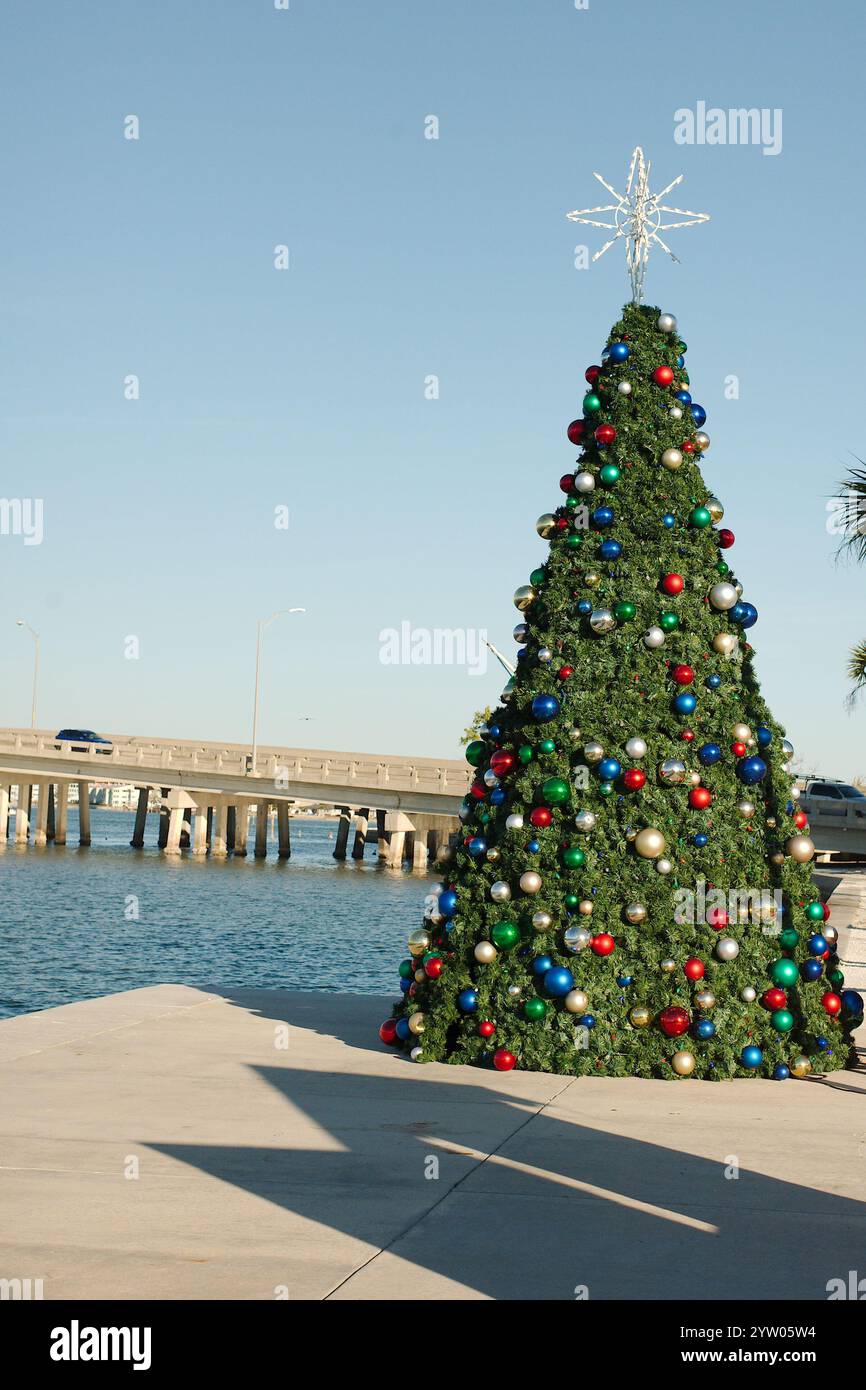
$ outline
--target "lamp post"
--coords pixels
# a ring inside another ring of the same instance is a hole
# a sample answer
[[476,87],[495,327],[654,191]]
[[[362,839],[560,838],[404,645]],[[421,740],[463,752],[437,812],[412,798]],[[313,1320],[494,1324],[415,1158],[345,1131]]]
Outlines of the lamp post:
[[27,629],[34,641],[34,662],[31,715],[31,728],[35,729],[37,725],[37,698],[39,663],[40,636],[23,618],[16,619],[16,625]]
[[254,707],[252,739],[252,750],[250,771],[251,775],[257,775],[257,748],[260,693],[260,673],[262,636],[263,632],[275,619],[286,614],[306,612],[305,608],[299,607],[293,607],[285,610],[279,610],[266,619],[259,619],[257,623],[257,634]]

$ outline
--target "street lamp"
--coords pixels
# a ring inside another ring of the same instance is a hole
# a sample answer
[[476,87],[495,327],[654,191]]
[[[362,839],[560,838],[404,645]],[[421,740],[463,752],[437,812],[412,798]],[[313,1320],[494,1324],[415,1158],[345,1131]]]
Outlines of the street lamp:
[[34,663],[31,716],[31,728],[35,729],[37,725],[37,696],[39,661],[40,638],[38,633],[22,618],[16,619],[16,625],[27,629],[34,641]]
[[266,619],[257,621],[257,635],[254,708],[252,740],[251,775],[257,775],[257,746],[259,709],[261,648],[263,631],[277,618],[286,614],[306,612],[305,608],[299,607],[293,607],[285,610],[279,610]]

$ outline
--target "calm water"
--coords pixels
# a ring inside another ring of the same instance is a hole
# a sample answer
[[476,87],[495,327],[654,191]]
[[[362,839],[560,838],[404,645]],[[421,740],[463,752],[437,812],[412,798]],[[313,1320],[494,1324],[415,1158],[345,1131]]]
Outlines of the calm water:
[[[135,815],[91,809],[93,847],[78,849],[77,811],[71,809],[67,848],[0,848],[0,1017],[156,983],[177,982],[200,986],[259,986],[397,995],[396,965],[405,953],[406,935],[419,921],[429,877],[380,869],[368,848],[369,862],[339,864],[332,858],[334,825],[292,820],[292,859],[280,863],[272,843],[266,862],[253,859],[251,839],[247,858],[213,862],[189,856],[166,857],[154,848],[129,849]],[[147,841],[156,842],[156,816],[148,816]]]

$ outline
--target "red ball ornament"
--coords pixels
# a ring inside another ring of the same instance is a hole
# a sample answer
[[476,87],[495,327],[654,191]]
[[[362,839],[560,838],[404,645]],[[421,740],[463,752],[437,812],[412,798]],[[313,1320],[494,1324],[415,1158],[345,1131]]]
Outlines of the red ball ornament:
[[496,1050],[493,1057],[493,1064],[495,1069],[502,1072],[506,1072],[512,1070],[516,1065],[516,1057],[504,1047]]
[[616,430],[611,424],[602,424],[596,428],[594,432],[595,438],[598,443],[604,445],[609,445],[616,439]]
[[601,933],[591,938],[590,945],[591,949],[595,954],[603,957],[611,954],[615,948],[615,942],[612,936],[607,933]]
[[578,445],[581,441],[585,431],[585,423],[582,419],[572,421],[567,428],[567,434],[568,438],[572,444]]
[[720,549],[727,549],[732,547],[735,542],[735,535],[729,528],[722,528],[717,533],[717,539]]
[[491,1021],[486,1020],[479,1023],[478,1032],[481,1037],[486,1038],[492,1037],[496,1030],[495,1024]]
[[770,1010],[774,1010],[786,1007],[787,1003],[787,997],[784,990],[776,987],[766,989],[761,997],[761,1002],[764,1007]]
[[680,685],[688,685],[694,682],[694,671],[688,664],[677,664],[671,670],[671,675],[674,682]]
[[573,667],[564,664],[557,673],[559,679],[564,681],[569,679],[573,673]]
[[799,810],[794,817],[794,821],[796,828],[801,829],[805,827],[808,822],[808,818],[805,812]]
[[691,957],[685,963],[683,968],[687,979],[691,981],[696,981],[704,977],[705,971],[705,965],[699,958]]
[[601,370],[600,366],[596,365],[592,365],[585,370],[585,380],[590,384],[594,384],[600,374]]
[[685,583],[683,576],[677,573],[668,573],[661,579],[661,588],[668,595],[675,596],[679,594],[683,591]]
[[470,795],[477,800],[483,800],[487,793],[487,789],[483,783],[484,782],[473,782],[470,788]]
[[674,379],[674,373],[672,368],[666,365],[660,365],[653,370],[652,377],[654,383],[662,387],[666,387],[670,386]]
[[432,980],[438,979],[441,974],[444,967],[443,961],[438,957],[431,957],[425,962],[424,967],[425,972],[428,978]]
[[507,774],[514,765],[514,756],[510,751],[504,750],[497,750],[492,755],[490,761],[490,768],[496,777],[501,777]]
[[544,828],[549,826],[552,821],[552,814],[549,808],[545,806],[534,807],[529,818],[532,825],[537,828]]
[[684,1008],[677,1006],[670,1006],[661,1012],[658,1018],[659,1025],[664,1033],[670,1037],[680,1036],[688,1030],[690,1020],[688,1012]]
[[842,1001],[839,995],[828,991],[822,997],[821,1002],[824,1009],[827,1014],[834,1017],[839,1014],[842,1007]]
[[562,475],[559,481],[559,487],[562,492],[567,493],[571,492],[574,487],[574,474],[572,473]]
[[705,809],[709,807],[712,801],[712,796],[709,790],[702,786],[693,787],[689,794],[689,805],[694,809]]
[[570,523],[569,519],[566,517],[558,517],[555,524],[558,532],[563,532],[569,529]]
[[731,752],[737,757],[743,757],[746,752],[746,745],[741,742],[737,741],[731,744]]
[[396,1027],[396,1020],[390,1018],[380,1025],[379,1032],[380,1040],[387,1045],[393,1045],[397,1042]]
[[630,791],[635,791],[639,790],[645,785],[646,779],[645,773],[640,768],[630,768],[623,774],[623,784],[626,789]]
[[684,441],[681,446],[682,452],[689,454],[694,453],[696,448],[694,442],[690,441]]
[[828,903],[822,904],[823,910],[823,918],[825,922],[829,920],[831,914],[831,910]]
[[729,920],[727,911],[722,908],[715,907],[708,910],[706,916],[707,923],[716,930],[720,930],[727,925]]
[[693,741],[695,736],[693,731],[687,729],[682,731],[680,735],[681,740],[690,743]]

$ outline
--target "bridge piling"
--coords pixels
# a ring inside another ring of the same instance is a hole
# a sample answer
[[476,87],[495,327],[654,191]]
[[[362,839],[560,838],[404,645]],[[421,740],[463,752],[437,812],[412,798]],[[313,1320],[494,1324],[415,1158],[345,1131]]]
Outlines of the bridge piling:
[[79,843],[81,847],[89,847],[91,843],[90,809],[89,798],[90,786],[89,782],[79,780]]
[[254,854],[257,859],[267,858],[268,823],[269,805],[268,800],[258,800],[256,814],[256,828]]
[[47,815],[46,834],[48,842],[54,842],[55,838],[55,784],[52,782],[48,784],[48,796]]
[[345,861],[348,838],[351,824],[351,812],[349,807],[343,805],[340,809],[340,818],[333,856],[337,861]]
[[352,860],[363,860],[368,828],[369,808],[365,807],[359,810],[355,819],[355,831],[351,853]]
[[220,797],[216,803],[213,823],[211,845],[211,857],[221,859],[227,858],[227,832],[228,806],[225,798]]
[[288,811],[288,803],[281,799],[277,804],[278,852],[279,859],[287,859],[291,857],[290,825]]
[[0,788],[0,841],[5,842],[8,836],[10,788],[3,784]]
[[41,781],[37,784],[38,790],[38,799],[33,841],[35,847],[44,848],[47,842],[48,801],[48,782]]
[[250,807],[248,802],[239,802],[236,809],[235,822],[235,831],[233,839],[233,851],[236,856],[243,857],[247,856],[247,845],[249,833]]
[[147,811],[149,796],[149,788],[145,786],[139,788],[139,792],[135,823],[132,838],[130,843],[133,848],[143,848],[144,844]]
[[20,845],[27,845],[29,836],[29,811],[32,794],[32,787],[25,783],[21,783],[18,787],[18,798],[16,811],[15,832],[15,844]]
[[207,855],[208,847],[208,832],[210,820],[210,808],[199,802],[195,810],[192,846],[192,855],[198,857]]
[[54,842],[55,846],[64,847],[67,842],[68,818],[69,782],[61,782],[57,786],[55,805],[55,825]]

